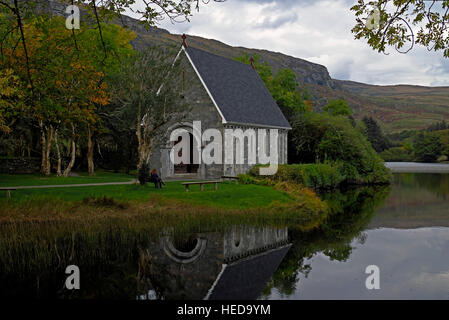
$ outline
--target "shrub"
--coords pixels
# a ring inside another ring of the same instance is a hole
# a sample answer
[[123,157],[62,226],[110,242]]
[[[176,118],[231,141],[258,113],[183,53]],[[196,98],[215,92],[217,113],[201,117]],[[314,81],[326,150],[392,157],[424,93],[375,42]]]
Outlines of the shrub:
[[415,150],[415,157],[417,161],[426,162],[436,162],[437,158],[441,155],[442,147],[441,141],[439,136],[435,132],[430,134],[422,134],[417,138],[414,146]]
[[334,162],[307,164],[279,165],[277,173],[272,176],[259,176],[259,170],[260,166],[256,166],[251,169],[247,175],[240,175],[239,178],[242,183],[262,184],[267,185],[279,182],[288,182],[293,183],[314,189],[333,189],[343,185],[380,184],[389,184],[391,177],[391,172],[384,166],[382,162],[373,162],[373,167],[362,175],[357,168],[349,163],[338,161]]
[[291,182],[311,188],[316,189],[329,189],[334,188],[341,184],[344,178],[341,174],[340,170],[340,166],[328,163],[326,164],[307,164],[285,165],[280,165],[276,174],[272,176],[263,177],[259,176],[259,166],[253,167],[250,171],[248,177],[244,178],[245,183],[256,181],[255,183],[260,183],[261,180],[271,180],[276,182]]
[[278,210],[286,209],[294,213],[300,211],[306,212],[310,216],[314,216],[318,217],[328,212],[328,207],[326,203],[320,199],[314,191],[301,185],[295,183],[285,182],[278,182],[274,185],[274,189],[282,191],[288,194],[291,198],[295,200],[293,203],[283,204],[273,204]]
[[[326,113],[307,113],[297,119],[293,124],[293,128],[292,133],[297,153],[302,156],[299,160],[302,162],[315,163],[312,165],[325,165],[330,163],[330,167],[311,167],[306,177],[313,179],[304,183],[314,184],[324,186],[338,184],[340,180],[347,184],[364,184],[368,183],[379,184],[384,183],[391,178],[391,175],[384,165],[382,160],[373,148],[362,132],[362,128],[353,126],[348,118],[343,116],[332,116]],[[327,170],[331,177],[321,176],[322,170]],[[330,179],[335,182],[326,181]],[[330,169],[336,167],[340,169]],[[373,171],[378,169],[378,173]]]
[[404,147],[394,147],[389,149],[388,149],[380,153],[381,158],[386,161],[397,162],[402,162],[413,161],[413,153],[409,150]]

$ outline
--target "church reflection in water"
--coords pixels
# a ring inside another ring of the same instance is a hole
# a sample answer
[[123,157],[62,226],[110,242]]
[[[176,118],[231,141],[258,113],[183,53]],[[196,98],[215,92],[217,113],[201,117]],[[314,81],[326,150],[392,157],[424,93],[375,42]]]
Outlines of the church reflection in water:
[[168,235],[161,236],[158,242],[152,243],[148,249],[141,252],[140,260],[149,262],[144,277],[141,277],[141,282],[145,289],[146,294],[140,295],[138,299],[208,299],[212,300],[229,299],[258,299],[271,277],[277,269],[291,246],[288,241],[288,228],[277,229],[266,227],[259,228],[242,226],[233,228],[227,232],[215,233],[200,233],[179,239]]

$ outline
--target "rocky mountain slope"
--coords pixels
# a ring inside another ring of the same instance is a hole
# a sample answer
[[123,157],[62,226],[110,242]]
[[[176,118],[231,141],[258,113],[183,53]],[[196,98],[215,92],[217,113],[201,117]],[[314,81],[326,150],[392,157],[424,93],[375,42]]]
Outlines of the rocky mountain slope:
[[[233,58],[246,53],[250,55],[256,53],[260,55],[262,60],[270,64],[275,72],[281,68],[289,68],[295,71],[300,87],[306,87],[311,94],[317,110],[319,110],[331,99],[343,98],[353,107],[355,118],[361,118],[365,115],[375,117],[386,130],[391,132],[407,129],[424,128],[434,122],[444,119],[449,120],[449,87],[428,87],[404,85],[390,86],[379,86],[347,81],[332,79],[326,67],[302,59],[271,51],[230,46],[216,40],[204,38],[188,34],[188,45],[228,58]],[[136,32],[137,37],[132,44],[138,49],[157,44],[164,44],[178,46],[182,43],[181,35],[172,34],[166,30],[158,28],[151,28],[147,30],[135,20],[127,16],[123,16],[114,23],[124,25]],[[65,5],[49,1],[52,12],[63,15]]]
[[[206,51],[229,58],[239,56],[246,52],[251,55],[256,53],[260,55],[262,59],[272,66],[275,72],[281,68],[288,67],[295,71],[300,86],[307,87],[312,96],[315,103],[315,108],[319,110],[331,99],[344,98],[353,109],[356,118],[361,118],[366,115],[374,117],[389,132],[420,128],[424,128],[434,122],[444,119],[449,120],[449,87],[429,87],[405,85],[389,86],[380,86],[340,80],[332,79],[326,67],[302,59],[271,51],[230,46],[216,40],[188,35],[188,44]],[[130,19],[127,24],[136,31],[137,35],[135,42],[136,48],[157,43],[180,45],[181,41],[181,35],[172,34],[163,29],[142,30],[140,26],[134,24]]]

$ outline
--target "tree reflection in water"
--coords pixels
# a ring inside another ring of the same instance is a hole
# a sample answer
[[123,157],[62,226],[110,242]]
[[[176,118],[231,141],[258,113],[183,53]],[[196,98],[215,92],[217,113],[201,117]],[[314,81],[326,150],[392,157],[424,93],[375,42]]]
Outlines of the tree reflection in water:
[[353,249],[351,244],[355,238],[362,245],[367,238],[363,231],[372,219],[376,208],[382,205],[390,192],[390,187],[383,186],[381,187],[366,187],[323,194],[322,198],[327,202],[330,208],[330,213],[327,219],[318,229],[308,233],[304,233],[294,228],[289,228],[289,239],[292,244],[291,248],[262,294],[262,299],[267,297],[273,288],[277,289],[281,295],[288,296],[294,292],[298,285],[299,274],[303,274],[306,279],[312,268],[310,264],[305,261],[320,252],[327,256],[332,260],[345,261],[350,257]]

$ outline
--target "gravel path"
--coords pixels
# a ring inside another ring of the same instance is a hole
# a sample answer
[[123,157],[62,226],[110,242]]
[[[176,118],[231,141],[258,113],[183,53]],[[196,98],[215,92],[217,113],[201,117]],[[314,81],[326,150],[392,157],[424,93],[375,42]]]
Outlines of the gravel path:
[[126,182],[116,182],[100,183],[78,184],[55,185],[51,185],[29,186],[24,186],[4,187],[0,187],[0,190],[15,189],[33,189],[52,188],[56,188],[77,187],[84,187],[99,186],[120,185],[128,185],[136,183],[136,179]]
[[392,170],[393,173],[449,173],[449,164],[426,163],[404,162],[385,162],[385,166]]

